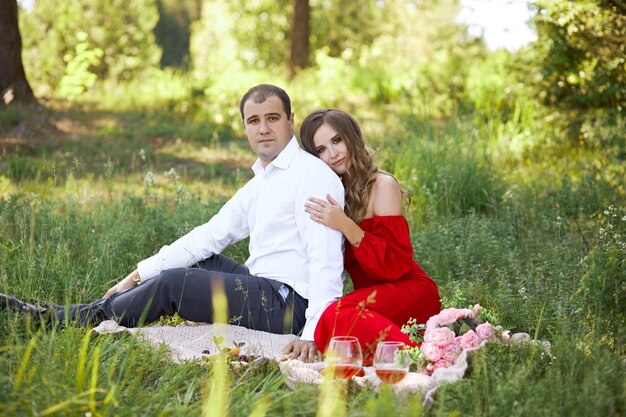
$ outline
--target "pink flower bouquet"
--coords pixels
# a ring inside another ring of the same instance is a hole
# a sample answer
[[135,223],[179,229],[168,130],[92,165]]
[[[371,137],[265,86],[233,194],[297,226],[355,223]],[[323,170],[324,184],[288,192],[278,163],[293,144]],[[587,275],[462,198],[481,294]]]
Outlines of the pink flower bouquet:
[[[403,327],[403,332],[408,333],[411,340],[422,343],[419,350],[414,350],[411,355],[414,362],[420,362],[428,374],[439,368],[446,368],[454,365],[462,351],[479,347],[483,341],[501,341],[507,343],[509,339],[509,332],[504,330],[499,326],[495,326],[486,321],[484,323],[480,317],[481,307],[477,304],[471,309],[448,308],[443,310],[438,314],[430,318],[425,325],[416,325],[414,321]],[[423,341],[418,335],[423,329]]]

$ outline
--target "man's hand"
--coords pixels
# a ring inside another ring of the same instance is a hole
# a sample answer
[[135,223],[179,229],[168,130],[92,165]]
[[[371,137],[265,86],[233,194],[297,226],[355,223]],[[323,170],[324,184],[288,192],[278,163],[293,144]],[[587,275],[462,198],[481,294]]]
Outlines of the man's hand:
[[107,298],[116,293],[120,292],[138,285],[139,279],[138,271],[136,270],[132,272],[122,280],[112,287],[104,294],[103,298]]
[[314,342],[305,340],[297,340],[291,342],[285,347],[284,352],[291,359],[296,359],[300,360],[304,362],[315,362],[319,357],[320,353],[317,348]]

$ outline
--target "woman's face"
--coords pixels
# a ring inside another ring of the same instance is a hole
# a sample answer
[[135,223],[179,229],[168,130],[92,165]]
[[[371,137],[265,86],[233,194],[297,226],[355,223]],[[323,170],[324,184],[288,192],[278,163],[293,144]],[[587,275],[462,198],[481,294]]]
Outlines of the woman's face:
[[341,175],[345,173],[349,167],[349,154],[346,141],[328,124],[323,124],[315,133],[313,139],[317,156],[325,162],[336,174]]

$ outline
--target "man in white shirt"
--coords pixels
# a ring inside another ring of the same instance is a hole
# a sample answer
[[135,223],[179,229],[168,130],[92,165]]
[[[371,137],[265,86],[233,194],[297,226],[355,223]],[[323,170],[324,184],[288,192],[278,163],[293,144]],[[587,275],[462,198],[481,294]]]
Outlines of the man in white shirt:
[[[301,333],[301,340],[289,347],[292,358],[311,359],[318,353],[312,338],[318,319],[326,307],[342,295],[343,276],[342,233],[313,222],[303,208],[308,197],[324,198],[329,194],[343,205],[344,197],[342,183],[324,162],[301,149],[293,133],[294,119],[288,94],[276,86],[262,84],[252,88],[242,98],[240,106],[244,129],[250,145],[259,158],[252,167],[255,176],[229,200],[215,216],[169,245],[163,246],[157,254],[140,262],[137,269],[109,290],[101,301],[55,309],[54,313],[59,320],[71,319],[87,324],[113,318],[125,326],[156,321],[161,315],[177,313],[184,319],[213,323],[213,297],[215,292],[224,291],[228,304],[228,319],[230,323],[274,333]],[[249,257],[244,266],[221,254],[224,248],[247,237],[249,237]],[[4,302],[19,307],[19,300],[13,299]]]

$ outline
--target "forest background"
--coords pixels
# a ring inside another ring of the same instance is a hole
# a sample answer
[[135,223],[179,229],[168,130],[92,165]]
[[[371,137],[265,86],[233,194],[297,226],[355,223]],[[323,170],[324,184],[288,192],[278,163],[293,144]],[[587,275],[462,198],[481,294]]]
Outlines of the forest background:
[[[293,391],[286,388],[276,363],[245,370],[225,369],[220,362],[173,364],[166,353],[127,336],[93,336],[74,326],[43,328],[9,311],[0,311],[0,415],[338,415],[617,416],[625,414],[626,201],[626,4],[620,0],[557,1],[537,0],[531,3],[536,40],[514,52],[489,50],[456,19],[461,8],[457,0],[273,0],[67,0],[63,2],[36,0],[28,10],[18,10],[25,74],[34,94],[2,85],[0,105],[0,291],[26,297],[67,302],[91,301],[164,244],[208,219],[251,175],[252,154],[242,132],[238,108],[239,96],[257,82],[283,85],[293,99],[297,127],[307,113],[321,107],[338,107],[353,113],[361,123],[381,168],[394,173],[413,198],[406,212],[417,261],[438,283],[444,305],[461,307],[480,302],[505,328],[553,343],[550,356],[531,346],[488,346],[474,357],[464,380],[441,387],[432,406],[423,410],[419,396],[402,398],[385,389],[379,394],[350,385],[345,395],[304,385]],[[248,252],[244,241],[227,252],[242,262]]]

